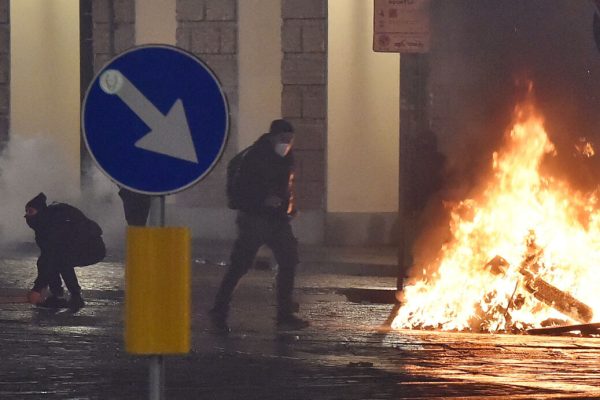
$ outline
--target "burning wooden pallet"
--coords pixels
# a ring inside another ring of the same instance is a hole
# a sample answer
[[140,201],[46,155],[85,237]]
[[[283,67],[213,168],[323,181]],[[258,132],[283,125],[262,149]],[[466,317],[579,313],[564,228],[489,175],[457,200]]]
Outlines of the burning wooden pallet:
[[[577,299],[570,294],[550,284],[534,272],[540,269],[535,256],[531,256],[526,258],[519,267],[518,271],[523,277],[524,288],[533,295],[536,299],[553,308],[576,321],[587,325],[593,318],[593,309]],[[505,259],[500,256],[496,256],[486,265],[493,274],[505,274],[510,265]],[[512,298],[507,307],[507,309],[511,307]]]
[[540,335],[559,335],[567,333],[573,333],[578,332],[584,335],[595,335],[600,334],[600,323],[591,323],[587,324],[579,324],[573,325],[555,326],[529,329],[525,331],[529,334]]

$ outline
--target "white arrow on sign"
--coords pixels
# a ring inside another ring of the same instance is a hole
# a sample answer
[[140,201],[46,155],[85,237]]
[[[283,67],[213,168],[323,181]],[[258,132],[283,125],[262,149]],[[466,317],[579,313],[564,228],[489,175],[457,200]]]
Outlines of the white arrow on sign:
[[158,153],[183,160],[198,163],[198,159],[181,99],[177,99],[165,117],[119,70],[109,69],[102,73],[99,79],[100,88],[106,93],[117,96],[152,130],[135,143],[136,147],[149,151]]

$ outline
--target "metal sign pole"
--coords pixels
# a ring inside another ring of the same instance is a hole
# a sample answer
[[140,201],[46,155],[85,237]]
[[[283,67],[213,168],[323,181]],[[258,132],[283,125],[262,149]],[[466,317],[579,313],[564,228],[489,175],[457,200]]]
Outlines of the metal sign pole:
[[150,360],[149,373],[149,400],[160,400],[164,399],[164,360],[162,355],[153,355]]
[[165,198],[167,196],[163,195],[162,195],[158,198],[160,198],[160,219],[159,223],[161,227],[164,227],[166,223],[165,214],[165,205],[166,203]]
[[[160,400],[164,399],[164,376],[165,372],[164,363],[164,359],[162,355],[152,355],[150,359],[149,372],[149,400]],[[165,195],[159,196],[160,202],[160,215],[159,226],[164,227],[166,223],[165,218]]]

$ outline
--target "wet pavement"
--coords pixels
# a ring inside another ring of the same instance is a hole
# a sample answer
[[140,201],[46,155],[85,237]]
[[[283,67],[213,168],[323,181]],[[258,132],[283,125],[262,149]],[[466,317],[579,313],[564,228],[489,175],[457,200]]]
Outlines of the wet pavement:
[[[300,270],[297,281],[297,296],[302,304],[301,315],[313,324],[302,332],[278,332],[274,326],[274,272],[270,270],[253,270],[243,279],[234,299],[230,324],[233,332],[227,337],[211,334],[206,313],[224,270],[218,263],[200,261],[193,264],[192,351],[186,356],[165,356],[165,399],[435,399],[440,398],[501,399],[600,398],[600,338],[550,337],[519,335],[485,335],[415,331],[381,331],[380,326],[389,316],[392,305],[350,301],[343,293],[349,288],[394,288],[395,277],[321,273]],[[119,256],[97,265],[78,269],[87,306],[76,314],[35,309],[26,303],[6,303],[21,296],[34,278],[35,256],[27,254],[0,260],[0,313],[0,399],[148,399],[148,358],[128,354],[124,351],[123,330],[124,266]]]

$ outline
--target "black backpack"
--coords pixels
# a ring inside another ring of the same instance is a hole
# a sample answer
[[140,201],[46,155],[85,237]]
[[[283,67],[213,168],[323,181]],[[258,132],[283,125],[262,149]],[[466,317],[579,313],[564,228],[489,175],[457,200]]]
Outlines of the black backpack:
[[226,190],[228,205],[230,209],[236,210],[241,208],[243,201],[241,194],[240,179],[241,169],[245,156],[252,146],[250,146],[240,152],[230,160],[227,166],[227,173]]
[[102,238],[103,231],[97,222],[89,218],[78,209],[70,205],[63,203],[53,203],[48,206],[48,212],[52,212],[52,223],[60,226],[62,238],[60,248],[63,253],[63,259],[73,266],[85,266],[95,264],[104,259],[106,255],[106,248]]
[[47,207],[55,216],[56,221],[63,221],[71,227],[74,238],[79,239],[85,239],[93,237],[101,236],[103,232],[100,226],[94,221],[90,219],[78,209],[68,204],[64,203],[54,202]]

